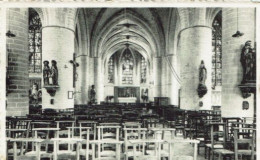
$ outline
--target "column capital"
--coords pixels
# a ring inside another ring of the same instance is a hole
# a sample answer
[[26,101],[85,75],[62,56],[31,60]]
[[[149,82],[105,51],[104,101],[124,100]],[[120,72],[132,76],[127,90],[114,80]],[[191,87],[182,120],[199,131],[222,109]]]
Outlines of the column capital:
[[77,9],[75,8],[43,8],[42,7],[41,12],[38,10],[40,9],[36,10],[41,13],[42,23],[43,27],[41,28],[52,27],[59,27],[71,30],[74,32],[75,30],[75,26],[77,13]]
[[176,54],[168,54],[164,55],[164,57],[169,57],[176,56]]
[[196,25],[188,27],[182,29],[181,31],[180,29],[178,36],[180,36],[182,32],[189,29],[198,28],[207,28],[212,30],[212,27],[205,25]]
[[72,29],[68,27],[56,25],[47,25],[49,26],[44,26],[43,25],[42,30],[46,28],[60,28],[69,30],[73,32],[74,33],[76,32]]

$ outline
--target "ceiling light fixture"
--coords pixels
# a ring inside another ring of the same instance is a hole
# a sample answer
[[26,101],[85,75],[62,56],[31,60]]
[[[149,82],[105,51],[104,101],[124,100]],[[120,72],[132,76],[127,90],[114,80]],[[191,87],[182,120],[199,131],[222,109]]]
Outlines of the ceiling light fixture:
[[237,9],[237,32],[231,36],[234,37],[240,37],[244,35],[244,33],[240,32],[238,29],[238,20],[239,22],[238,15],[238,7]]
[[15,37],[17,36],[15,34],[11,32],[10,27],[10,9],[7,11],[9,11],[8,16],[9,23],[8,24],[8,28],[9,28],[6,34],[6,36],[10,38]]

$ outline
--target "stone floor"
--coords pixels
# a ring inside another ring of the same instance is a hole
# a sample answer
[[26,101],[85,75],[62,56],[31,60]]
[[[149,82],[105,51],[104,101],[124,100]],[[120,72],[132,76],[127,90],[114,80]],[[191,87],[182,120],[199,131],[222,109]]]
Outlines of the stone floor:
[[[182,143],[178,145],[175,145],[175,153],[174,151],[175,155],[179,156],[177,155],[192,156],[193,156],[194,150],[193,145],[185,143]],[[207,160],[204,157],[204,148],[200,148],[200,154],[198,154],[197,160]]]
[[[194,148],[192,144],[188,143],[181,143],[177,145],[174,145],[174,154],[176,157],[172,160],[194,160],[192,159],[194,152]],[[200,154],[198,154],[197,160],[207,160],[204,157],[204,148],[200,148]],[[184,139],[182,135],[177,135],[176,139]],[[121,156],[121,160],[124,160],[123,156],[124,157],[123,153],[122,152]],[[170,139],[170,133],[168,136],[166,133],[166,140],[169,136]],[[163,147],[167,149],[167,144]]]

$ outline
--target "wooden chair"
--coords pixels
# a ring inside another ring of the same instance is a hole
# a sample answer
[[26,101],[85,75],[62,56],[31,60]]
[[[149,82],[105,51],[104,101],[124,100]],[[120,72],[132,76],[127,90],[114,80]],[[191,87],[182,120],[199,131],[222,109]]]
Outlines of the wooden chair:
[[125,128],[141,128],[141,124],[142,125],[140,122],[136,121],[128,121],[130,122],[126,122],[122,123],[122,127]]
[[192,125],[194,129],[195,129],[193,133],[192,138],[195,139],[199,140],[200,143],[198,145],[198,155],[200,152],[200,148],[205,148],[205,144],[209,143],[210,142],[210,138],[208,137],[210,130],[207,130],[207,127],[205,125],[205,121],[206,119],[205,114],[198,113],[195,115],[193,115],[192,120]]
[[[238,160],[239,156],[246,156],[250,157],[250,160],[254,160],[256,155],[256,150],[255,152],[256,146],[256,129],[252,128],[234,128],[234,144],[235,156],[235,160]],[[245,130],[248,134],[248,131],[252,133],[252,137],[247,138],[243,138],[243,132],[245,132]]]
[[205,147],[205,152],[207,153],[208,157],[208,159],[212,160],[214,157],[214,150],[219,149],[224,149],[226,136],[225,133],[225,123],[210,123],[209,125],[208,123],[210,130],[210,143],[206,144]]
[[97,125],[97,121],[89,120],[80,120],[78,121],[79,127],[89,127],[91,128],[89,132],[90,135],[89,136],[90,140],[96,140],[97,131],[96,130]]
[[[54,131],[49,130],[41,130],[35,131],[35,129],[44,128],[42,129],[47,128],[51,128],[55,127],[55,126],[52,120],[46,120],[40,119],[42,120],[33,120],[31,123],[31,131],[32,135],[31,136],[35,138],[39,138],[47,140],[50,140],[50,138],[54,138],[56,135],[55,136],[52,132]],[[45,148],[47,152],[48,150],[48,144],[47,142]]]
[[[148,128],[148,130],[151,130],[154,134],[154,135],[153,139],[160,140],[171,140],[175,138],[175,129],[173,128]],[[165,157],[163,158],[168,158],[169,160],[170,152],[170,147],[168,144],[168,148],[164,148],[163,143],[161,147],[160,145],[161,150],[160,152],[160,156],[161,158]],[[155,155],[155,151],[154,146],[150,147],[152,146],[148,144],[146,152],[149,155]],[[166,138],[166,134],[169,133],[170,133],[170,138]]]
[[[221,123],[217,125],[219,125],[223,126],[223,131],[218,130],[220,129],[215,130],[214,125],[211,126],[211,152],[212,150],[210,157],[211,159],[215,159],[214,154],[218,155],[218,159],[220,160],[230,158],[228,159],[232,159],[234,152],[233,151],[229,149],[229,147],[226,142],[225,123]],[[215,145],[223,145],[223,148],[219,147],[220,146],[215,147]]]
[[[7,118],[6,123],[6,134],[7,140],[10,138],[28,138],[31,128],[31,120],[25,117],[17,117],[13,118]],[[28,142],[26,141],[20,141],[19,145],[16,147],[20,148],[20,151],[27,151],[28,149]],[[7,156],[10,155],[8,156],[14,155],[14,148],[12,148],[10,141],[7,141]],[[19,153],[22,154],[24,153]]]
[[55,121],[56,125],[56,127],[60,129],[57,133],[58,138],[61,137],[63,138],[68,137],[68,128],[66,127],[74,127],[75,125],[75,120],[74,120],[70,118],[66,118],[64,119],[60,119]]
[[[80,144],[85,140],[78,138],[53,138],[50,140],[54,142],[53,157],[54,160],[63,159],[71,159],[78,160],[80,159],[80,155],[79,150]],[[71,145],[76,145],[76,149],[74,150],[73,148],[69,147]],[[65,148],[61,148],[61,146],[59,145],[68,146]]]
[[[135,140],[129,140],[130,143],[133,144],[133,156],[134,154],[133,159],[136,160],[160,160],[161,158],[161,147],[164,142],[165,144],[165,141],[164,140],[148,139],[139,139]],[[146,146],[148,144],[154,144],[155,147],[153,152],[156,154],[152,155],[148,155],[144,154],[146,152],[144,151],[142,155],[137,154],[137,146],[141,145]]]
[[[117,142],[119,142],[119,135],[121,126],[109,125],[103,125],[101,126],[97,126],[98,132],[98,140],[102,142],[98,143],[98,158],[101,159],[103,158],[101,157],[112,158],[112,159],[118,157],[117,153],[118,151],[120,152],[118,143],[108,143],[112,141]],[[105,142],[106,140],[106,143],[101,143],[104,142]]]
[[[131,140],[136,139],[134,140],[141,139],[145,139],[146,137],[146,133],[147,129],[145,128],[141,128],[137,127],[139,128],[123,128],[124,132],[124,150],[125,160],[128,160],[129,157],[133,157],[134,155],[133,149],[133,145],[128,141]],[[139,144],[138,147],[138,148],[135,153],[136,154],[140,155],[139,156],[144,154],[144,148],[143,144]]]
[[[121,160],[120,154],[121,146],[123,142],[124,141],[119,141],[111,140],[107,139],[109,140],[96,140],[90,141],[90,143],[92,146],[92,160]],[[95,154],[96,152],[96,145],[98,146],[97,149],[97,154]],[[110,148],[105,148],[108,147]]]
[[[35,160],[40,160],[41,156],[40,151],[40,143],[44,141],[42,139],[28,138],[11,138],[13,139],[9,139],[11,140],[9,141],[13,143],[13,147],[14,151],[13,158],[15,160],[21,160],[30,159],[34,157],[35,158],[37,159]],[[24,143],[34,143],[36,147],[35,154],[28,155],[24,155],[23,147],[22,149],[21,147],[20,155],[18,155],[17,148],[17,142]]]
[[[32,129],[34,137],[32,138],[36,139],[40,139],[44,141],[37,145],[40,145],[39,151],[36,149],[34,148],[38,146],[35,146],[33,142],[32,145],[32,150],[24,154],[27,156],[33,156],[39,154],[40,154],[40,157],[43,158],[53,159],[53,153],[49,152],[49,147],[50,143],[51,145],[55,144],[49,139],[57,137],[57,133],[59,129],[57,128],[34,128]],[[54,137],[51,136],[51,132],[56,132],[52,135],[54,135]],[[43,132],[46,133],[44,137],[42,135]],[[40,149],[42,148],[42,145],[44,145],[44,150]]]
[[194,118],[196,117],[197,112],[195,111],[187,111],[185,119],[185,123],[184,134],[184,138],[185,138],[189,137],[190,139],[194,138],[194,134],[196,129],[195,128],[195,122]]
[[23,154],[24,148],[25,150],[24,141],[20,141],[19,145],[18,146],[16,142],[15,147],[17,148],[14,148],[14,145],[12,141],[10,140],[13,139],[22,138],[26,138],[26,133],[27,129],[14,129],[8,128],[10,129],[6,129],[6,140],[7,144],[6,142],[7,147],[6,152],[7,157],[13,157],[17,155],[19,152],[19,154]]
[[232,124],[234,122],[243,122],[243,118],[242,120],[240,117],[222,117],[223,124],[224,123],[226,123],[226,131],[225,131],[227,135],[226,140],[226,141],[230,141],[232,140],[231,138],[233,137]]
[[185,112],[183,111],[177,111],[176,115],[175,126],[176,131],[175,135],[176,137],[178,133],[181,133],[184,137],[185,127]]
[[[68,138],[71,138],[73,139],[76,138],[85,140],[81,142],[77,148],[78,152],[80,156],[84,156],[86,160],[90,159],[89,158],[89,155],[92,155],[93,152],[92,151],[90,148],[90,142],[89,144],[90,138],[90,133],[91,127],[68,127],[69,131]],[[84,148],[83,149],[83,144],[86,147]]]

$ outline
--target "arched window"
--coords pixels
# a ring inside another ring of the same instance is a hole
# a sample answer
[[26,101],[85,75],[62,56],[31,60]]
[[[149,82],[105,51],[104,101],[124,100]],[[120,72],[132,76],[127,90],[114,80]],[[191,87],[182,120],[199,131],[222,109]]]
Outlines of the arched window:
[[29,38],[28,36],[29,44],[29,72],[32,73],[41,73],[42,67],[41,68],[42,55],[41,57],[42,51],[42,35],[41,28],[42,26],[40,18],[38,14],[35,10],[31,9],[29,9]]
[[145,59],[142,55],[141,64],[141,83],[146,83],[146,79],[147,69],[147,64]]
[[134,62],[133,57],[129,49],[128,48],[124,51],[122,59],[122,84],[133,84],[133,68]]
[[109,58],[108,65],[108,83],[114,83],[114,56],[113,55]]
[[222,67],[222,22],[222,15],[220,11],[214,19],[212,26],[213,30],[212,28],[212,81],[213,89],[217,86],[221,86],[222,84],[222,75],[221,71]]

